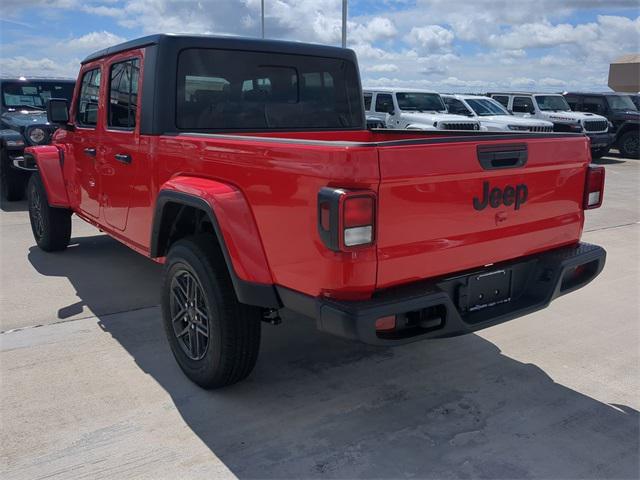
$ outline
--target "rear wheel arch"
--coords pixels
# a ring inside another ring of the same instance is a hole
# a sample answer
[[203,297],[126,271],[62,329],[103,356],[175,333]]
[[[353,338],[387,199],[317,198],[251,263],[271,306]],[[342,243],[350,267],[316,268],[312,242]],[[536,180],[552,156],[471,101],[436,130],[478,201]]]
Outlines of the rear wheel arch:
[[150,256],[154,258],[166,256],[172,244],[182,239],[193,235],[210,234],[212,239],[216,244],[232,281],[236,295],[239,301],[246,304],[268,308],[281,308],[281,303],[273,284],[256,283],[241,279],[237,274],[216,214],[210,204],[203,198],[191,194],[173,190],[163,190],[158,194],[151,234],[150,251]]

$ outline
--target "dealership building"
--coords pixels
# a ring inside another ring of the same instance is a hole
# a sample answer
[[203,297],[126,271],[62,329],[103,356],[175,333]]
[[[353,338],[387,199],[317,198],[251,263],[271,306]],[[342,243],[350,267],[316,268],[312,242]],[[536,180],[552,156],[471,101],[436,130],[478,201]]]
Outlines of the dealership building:
[[640,92],[640,54],[628,54],[617,59],[610,64],[608,86],[613,90],[617,92]]

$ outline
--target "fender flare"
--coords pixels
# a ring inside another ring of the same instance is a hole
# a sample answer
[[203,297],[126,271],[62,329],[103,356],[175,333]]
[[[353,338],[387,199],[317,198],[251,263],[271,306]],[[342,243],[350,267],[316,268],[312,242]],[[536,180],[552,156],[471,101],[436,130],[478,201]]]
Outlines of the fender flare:
[[165,256],[168,250],[168,233],[165,218],[169,205],[184,205],[204,211],[208,216],[222,251],[238,300],[242,303],[267,308],[281,308],[282,304],[276,291],[257,227],[250,207],[242,192],[236,187],[227,183],[198,177],[177,176],[162,185],[156,198],[155,209],[151,232],[150,257],[156,258]]
[[36,163],[47,194],[47,199],[50,206],[61,208],[70,208],[70,204],[64,179],[63,170],[64,155],[63,150],[54,145],[42,145],[44,146],[26,147],[24,155],[33,157]]

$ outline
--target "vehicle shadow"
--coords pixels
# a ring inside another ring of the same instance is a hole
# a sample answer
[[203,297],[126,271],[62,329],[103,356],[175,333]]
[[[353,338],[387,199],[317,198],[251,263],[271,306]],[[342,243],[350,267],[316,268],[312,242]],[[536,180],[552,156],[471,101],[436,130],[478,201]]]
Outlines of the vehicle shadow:
[[26,200],[8,202],[2,198],[2,195],[0,195],[0,210],[7,212],[24,212],[28,210],[28,204]]
[[[418,343],[391,349],[352,343],[318,333],[311,322],[295,318],[275,327],[264,324],[261,356],[255,371],[245,382],[223,390],[210,392],[199,389],[184,377],[173,359],[163,333],[158,307],[121,314],[98,314],[99,325],[131,355],[141,370],[155,379],[168,393],[187,425],[238,478],[396,478],[400,477],[441,478],[479,477],[502,478],[639,478],[639,412],[626,406],[605,404],[557,383],[535,365],[521,363],[502,354],[495,345],[476,335]],[[141,308],[158,300],[145,283],[157,287],[159,268],[108,238],[97,253],[89,239],[81,239],[63,254],[47,255],[31,248],[28,260],[42,275],[67,277],[76,290],[81,303],[95,311],[101,311],[105,298],[126,290],[142,292],[138,299]],[[101,269],[118,259],[105,276]]]

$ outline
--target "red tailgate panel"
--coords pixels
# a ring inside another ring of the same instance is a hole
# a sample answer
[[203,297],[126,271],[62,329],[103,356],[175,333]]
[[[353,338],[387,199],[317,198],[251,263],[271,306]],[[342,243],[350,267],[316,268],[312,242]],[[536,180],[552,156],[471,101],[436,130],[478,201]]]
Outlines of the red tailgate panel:
[[[490,170],[483,169],[478,161],[477,146],[522,143],[518,141],[466,142],[424,145],[380,147],[379,151],[381,178],[379,197],[378,269],[377,289],[477,267],[573,243],[580,239],[583,223],[582,197],[589,154],[587,140],[580,138],[552,138],[524,140],[528,146],[528,161],[524,167]],[[491,189],[526,184],[529,196],[517,211],[513,205],[493,208],[489,205],[481,211],[473,207],[473,198],[483,199],[483,184],[487,180]]]

